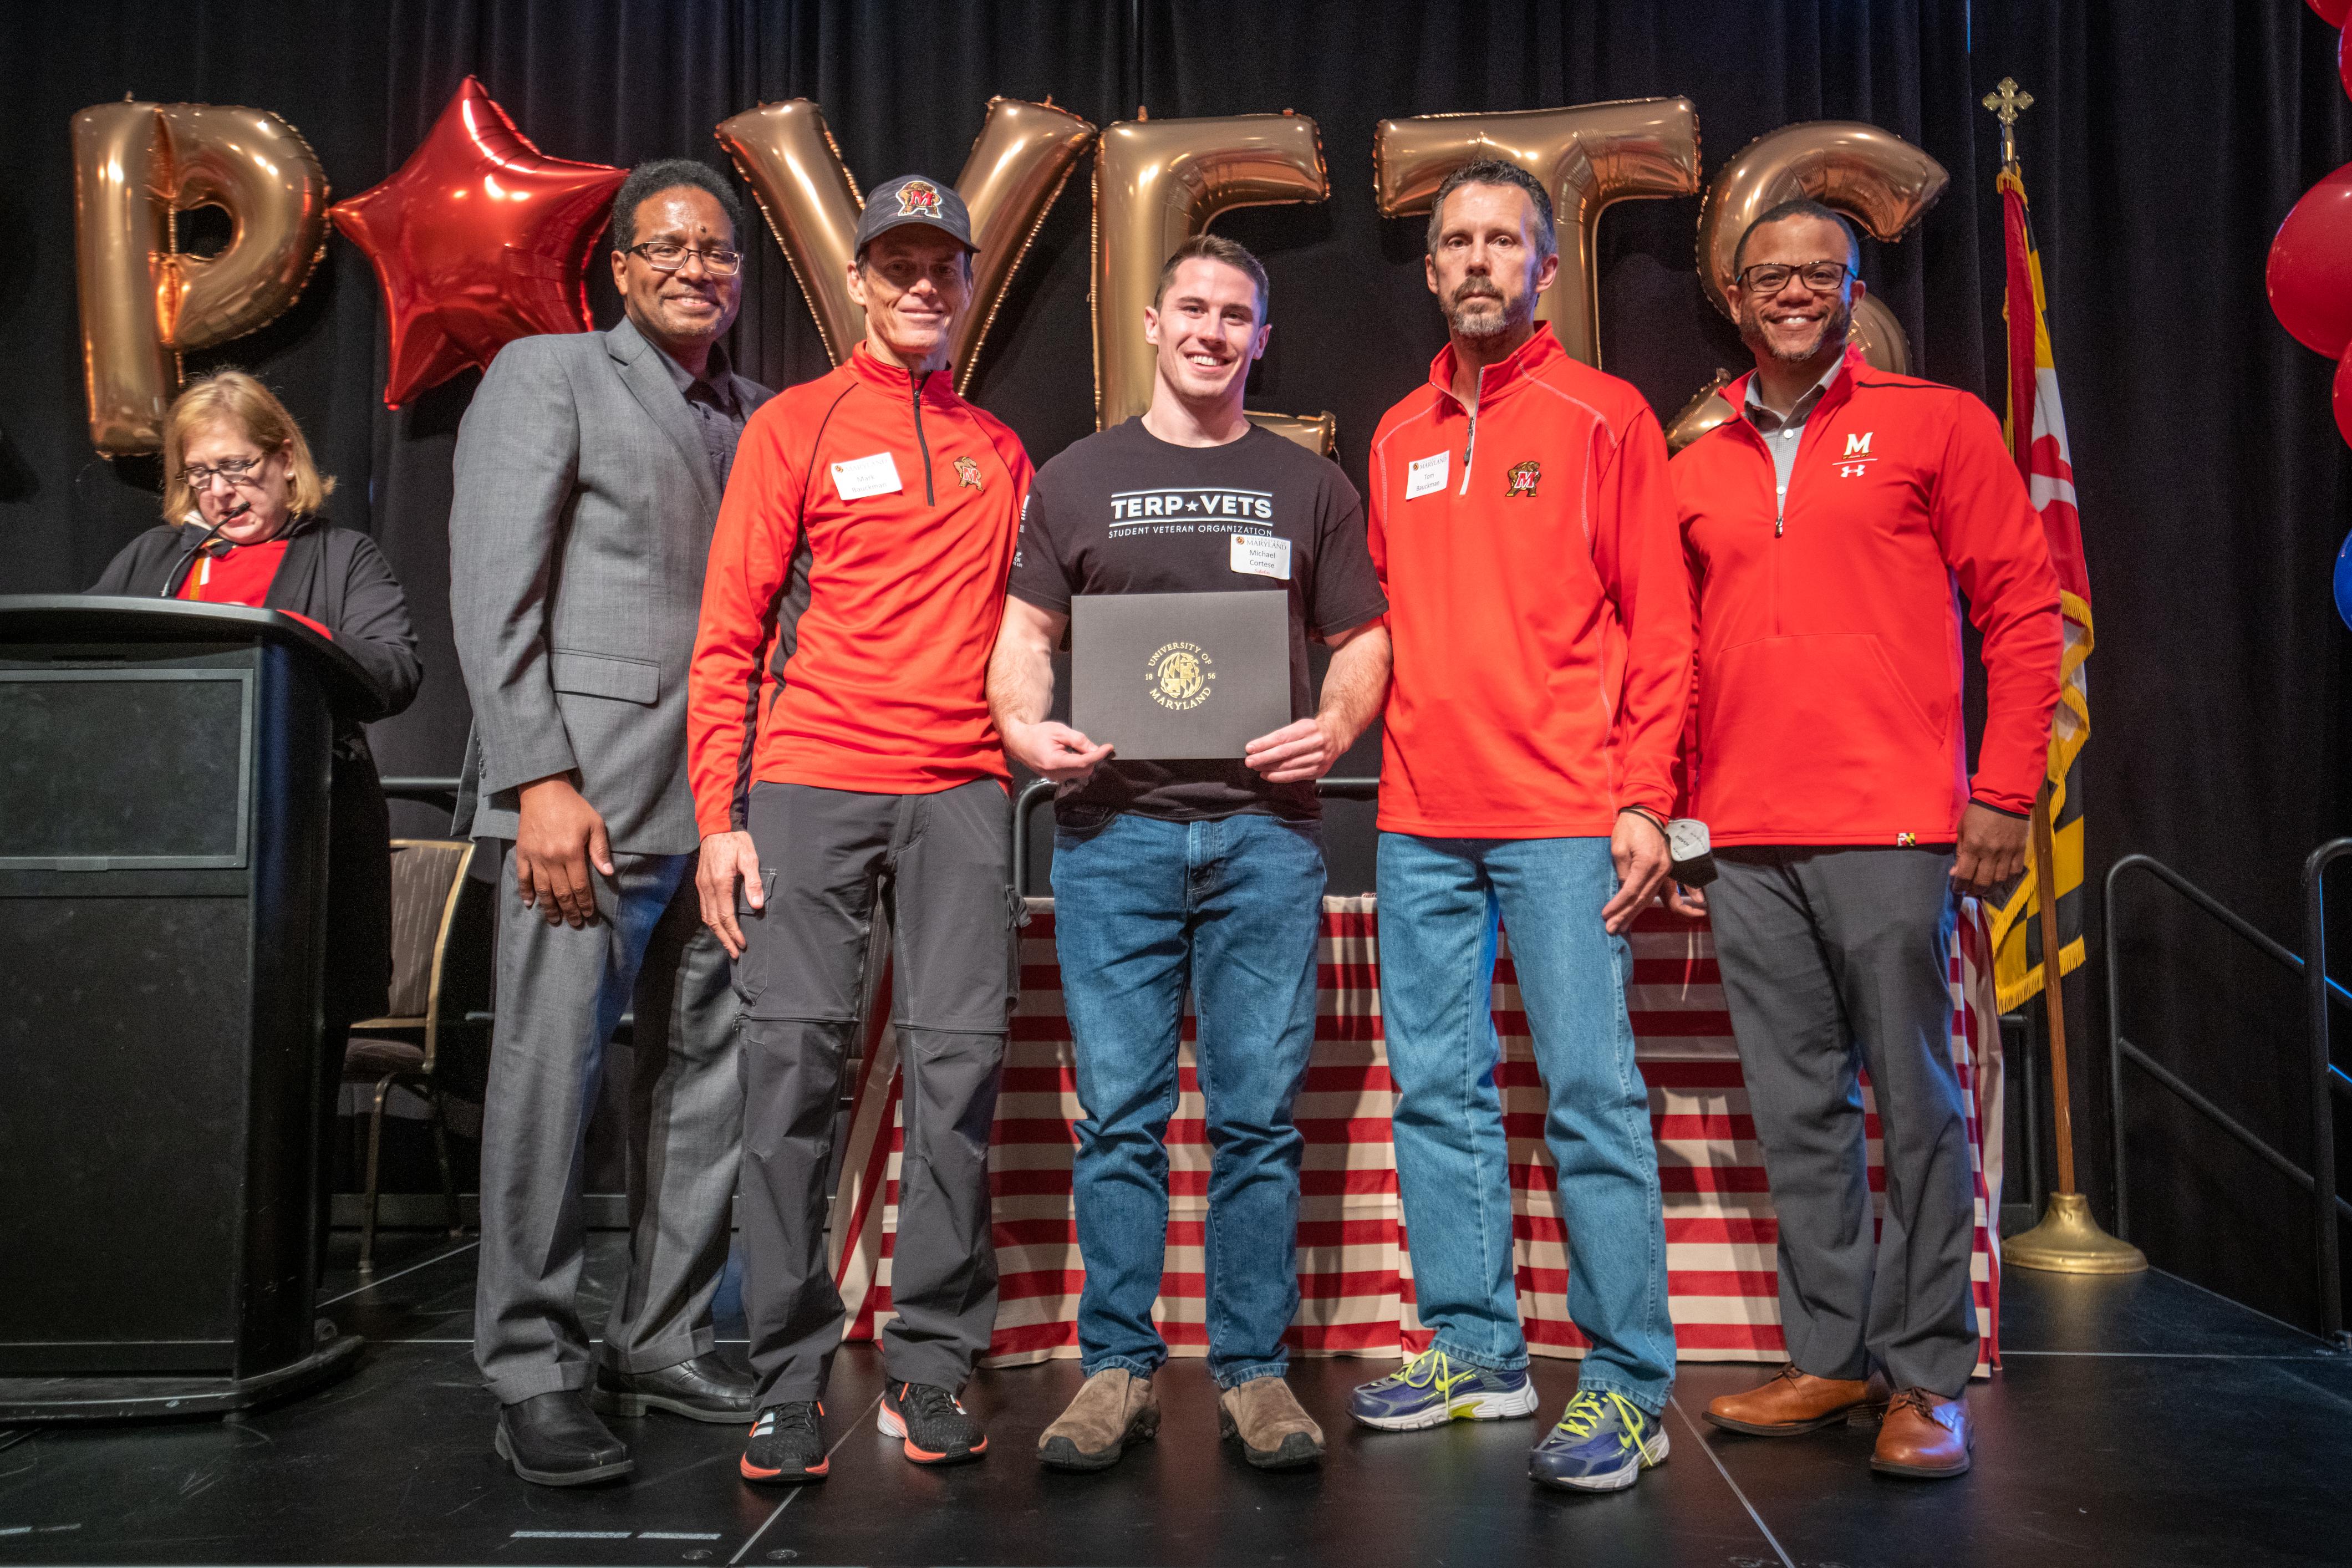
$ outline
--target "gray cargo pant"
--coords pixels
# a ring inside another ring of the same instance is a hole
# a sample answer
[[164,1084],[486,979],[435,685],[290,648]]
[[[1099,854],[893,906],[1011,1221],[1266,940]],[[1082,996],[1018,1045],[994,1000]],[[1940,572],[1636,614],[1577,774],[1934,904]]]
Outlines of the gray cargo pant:
[[[1789,1357],[1801,1371],[1825,1378],[1863,1379],[1875,1363],[1897,1388],[1919,1386],[1946,1398],[1962,1394],[1978,1359],[1978,1326],[1970,1283],[1976,1194],[1962,1090],[1951,1060],[1948,965],[1956,923],[1949,848],[1755,847],[1716,850],[1720,879],[1707,891],[1715,946],[1778,1221],[1779,1297]],[[1857,1066],[1867,1068],[1882,1128],[1885,1215],[1874,1242]]]
[[750,1354],[761,1405],[820,1398],[843,1331],[844,1307],[826,1263],[826,1177],[845,1063],[857,1026],[868,941],[877,900],[887,900],[893,938],[892,1021],[900,1033],[904,1140],[884,1359],[888,1378],[960,1389],[991,1339],[998,1300],[987,1157],[1014,977],[1009,884],[1009,795],[994,780],[980,780],[930,795],[869,794],[763,781],[751,789],[748,821],[768,889],[762,912],[737,912],[747,947],[736,968],[745,1110],[741,1205]]

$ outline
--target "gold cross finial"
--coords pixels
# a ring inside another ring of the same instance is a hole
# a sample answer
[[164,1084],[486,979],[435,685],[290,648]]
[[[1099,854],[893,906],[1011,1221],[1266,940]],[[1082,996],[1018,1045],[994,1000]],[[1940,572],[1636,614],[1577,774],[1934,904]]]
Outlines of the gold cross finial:
[[2002,140],[2002,162],[2005,166],[2015,163],[2014,125],[2020,115],[2032,108],[2035,100],[2031,93],[2020,89],[2013,79],[2005,76],[1999,83],[1996,91],[1987,94],[1981,101],[1983,107],[1994,113],[2001,125]]

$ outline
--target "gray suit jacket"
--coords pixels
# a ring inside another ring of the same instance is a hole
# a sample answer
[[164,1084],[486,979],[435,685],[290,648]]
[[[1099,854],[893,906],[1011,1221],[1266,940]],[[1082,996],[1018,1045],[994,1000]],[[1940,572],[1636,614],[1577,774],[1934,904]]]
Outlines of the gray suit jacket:
[[[451,530],[451,612],[474,721],[454,831],[462,836],[515,837],[519,784],[575,769],[584,795],[605,819],[614,852],[678,855],[699,846],[685,755],[688,679],[709,547],[722,491],[687,404],[659,353],[626,319],[608,332],[521,338],[500,351],[474,395],[457,440]],[[731,384],[747,413],[772,394],[739,374]]]

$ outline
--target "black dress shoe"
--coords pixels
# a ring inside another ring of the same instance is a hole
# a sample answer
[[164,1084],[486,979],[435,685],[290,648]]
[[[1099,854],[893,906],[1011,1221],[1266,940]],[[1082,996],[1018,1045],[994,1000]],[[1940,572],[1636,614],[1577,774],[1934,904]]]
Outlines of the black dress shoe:
[[634,1462],[627,1447],[601,1423],[578,1391],[557,1391],[499,1407],[495,1441],[496,1450],[525,1481],[550,1487],[584,1486],[621,1479],[634,1472]]
[[616,1417],[638,1417],[652,1410],[661,1410],[706,1423],[730,1425],[749,1423],[756,1413],[755,1386],[751,1379],[734,1372],[715,1355],[705,1355],[652,1372],[631,1373],[599,1365],[590,1400],[597,1412]]

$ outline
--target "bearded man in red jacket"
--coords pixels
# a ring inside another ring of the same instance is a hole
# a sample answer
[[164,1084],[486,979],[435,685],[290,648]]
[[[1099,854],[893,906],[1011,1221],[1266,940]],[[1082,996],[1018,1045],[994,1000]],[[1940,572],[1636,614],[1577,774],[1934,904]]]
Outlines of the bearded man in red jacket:
[[1515,1283],[1510,1151],[1495,1071],[1499,1047],[1490,1005],[1499,927],[1507,927],[1513,967],[1546,1096],[1545,1129],[1570,1253],[1566,1304],[1590,1344],[1571,1402],[1529,1455],[1531,1480],[1577,1490],[1621,1490],[1669,1454],[1664,1417],[1675,1372],[1663,1206],[1650,1115],[1626,1003],[1633,960],[1625,931],[1665,876],[1675,759],[1690,689],[1691,612],[1661,427],[1634,387],[1570,358],[1534,311],[1559,268],[1553,212],[1542,184],[1510,163],[1478,160],[1451,173],[1435,194],[1424,274],[1449,329],[1426,381],[1384,416],[1370,445],[1368,542],[1387,598],[1395,663],[1383,722],[1378,879],[1382,1026],[1396,1093],[1393,1144],[1426,1351],[1350,1396],[1353,1419],[1389,1431],[1527,1415],[1537,1408]]
[[[1729,300],[1757,369],[1725,390],[1739,414],[1677,455],[1670,468],[1697,608],[1696,712],[1685,759],[1687,810],[1709,824],[1720,879],[1706,895],[1675,901],[1710,913],[1720,971],[1779,1221],[1779,1291],[1790,1363],[1760,1388],[1712,1402],[1709,1420],[1734,1432],[1788,1436],[1874,1413],[1894,1389],[1872,1461],[1879,1472],[1937,1479],[1967,1471],[1973,1440],[1962,1395],[1979,1354],[1970,1272],[1975,1213],[1964,1094],[1950,1059],[1950,956],[1958,896],[1984,893],[2021,869],[2029,815],[2043,773],[2060,662],[2059,587],[2038,520],[1990,410],[1967,392],[1874,370],[1848,343],[1860,254],[1852,228],[1826,206],[1798,200],[1769,209],[1742,237]],[[1989,703],[1976,775],[1967,774],[1958,588],[1981,634]],[[1875,1098],[1886,1174],[1884,1220],[1874,1238],[1857,1068],[1866,1068]]]

